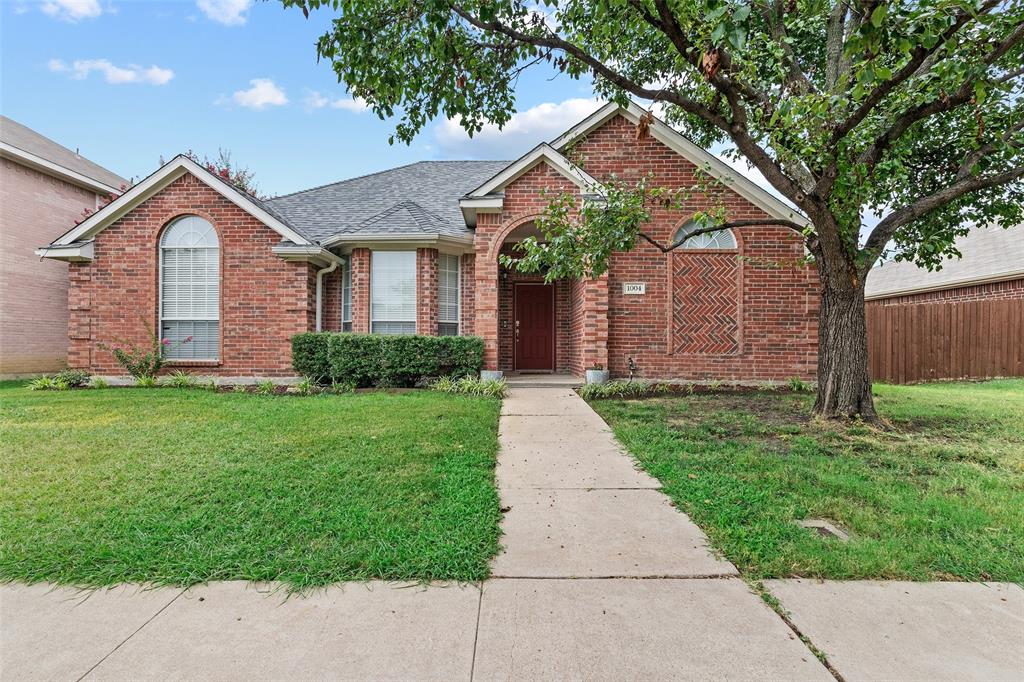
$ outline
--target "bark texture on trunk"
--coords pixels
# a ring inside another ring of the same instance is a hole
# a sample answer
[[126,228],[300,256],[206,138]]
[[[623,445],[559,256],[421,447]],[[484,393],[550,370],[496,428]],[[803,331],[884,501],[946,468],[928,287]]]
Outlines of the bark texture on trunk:
[[871,390],[863,284],[838,291],[826,284],[823,288],[819,324],[817,395],[814,412],[826,418],[859,418],[873,422],[878,420]]

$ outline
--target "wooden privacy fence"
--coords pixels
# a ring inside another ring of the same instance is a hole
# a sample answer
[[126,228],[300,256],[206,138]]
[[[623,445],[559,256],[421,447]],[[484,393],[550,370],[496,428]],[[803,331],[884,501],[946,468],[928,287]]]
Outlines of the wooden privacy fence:
[[983,300],[979,301],[885,305],[868,302],[866,309],[871,376],[874,380],[897,383],[945,379],[980,378],[1003,376],[1024,376],[1024,300]]

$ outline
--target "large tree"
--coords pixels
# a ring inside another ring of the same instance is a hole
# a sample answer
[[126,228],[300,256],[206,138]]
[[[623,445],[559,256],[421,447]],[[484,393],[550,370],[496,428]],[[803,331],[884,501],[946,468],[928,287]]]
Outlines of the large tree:
[[[336,12],[331,28],[317,43],[318,56],[331,61],[340,80],[380,116],[400,116],[395,136],[407,143],[435,116],[455,117],[470,134],[487,122],[506,123],[514,112],[516,82],[521,72],[533,67],[553,68],[571,78],[591,78],[597,94],[624,104],[631,96],[659,105],[668,121],[705,146],[726,142],[809,219],[777,222],[803,235],[821,283],[817,412],[823,416],[875,418],[867,359],[864,288],[869,271],[886,248],[896,257],[934,268],[955,251],[954,240],[976,223],[1020,223],[1024,209],[1024,97],[1024,6],[1020,0],[754,0],[584,0],[525,2],[518,0],[282,0],[307,12],[325,5]],[[574,223],[590,236],[577,244],[529,254],[526,259],[545,258],[569,271],[601,272],[610,249],[632,248],[643,235],[644,206],[653,188],[618,186],[602,209],[591,208]],[[699,215],[707,230],[738,226],[722,213]],[[547,229],[557,233],[562,208],[555,206]],[[880,217],[869,231],[865,224],[870,215]]]

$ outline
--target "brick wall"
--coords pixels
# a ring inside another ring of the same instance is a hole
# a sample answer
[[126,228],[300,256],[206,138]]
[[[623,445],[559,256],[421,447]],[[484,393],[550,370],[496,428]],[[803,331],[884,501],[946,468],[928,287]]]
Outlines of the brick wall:
[[464,254],[461,259],[460,290],[461,335],[473,335],[475,327],[475,285],[476,281],[475,266],[475,254]]
[[872,300],[866,302],[867,306],[912,304],[938,302],[961,302],[981,300],[1013,300],[1024,299],[1024,278],[926,292]]
[[371,253],[368,248],[356,248],[352,251],[350,260],[352,271],[352,332],[357,333],[369,333],[370,327],[370,269]]
[[5,159],[0,159],[0,377],[57,371],[66,363],[68,344],[68,266],[63,262],[41,259],[34,253],[35,249],[48,244],[72,227],[85,208],[95,209],[97,198],[95,193]]
[[182,214],[197,214],[215,225],[220,243],[221,301],[220,319],[221,339],[220,361],[215,364],[191,364],[174,366],[198,373],[226,376],[292,376],[290,338],[294,334],[315,328],[315,268],[305,263],[286,262],[270,251],[280,240],[280,236],[192,176],[186,174],[96,236],[94,262],[71,264],[69,364],[103,374],[123,374],[109,352],[97,349],[97,343],[120,339],[137,344],[147,344],[146,322],[154,329],[158,323],[158,268],[159,238],[164,226]]

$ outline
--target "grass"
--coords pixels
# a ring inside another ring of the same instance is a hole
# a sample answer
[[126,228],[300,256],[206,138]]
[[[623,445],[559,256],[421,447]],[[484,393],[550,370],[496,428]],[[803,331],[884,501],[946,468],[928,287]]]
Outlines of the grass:
[[[609,421],[615,433],[646,470],[659,479],[674,502],[705,530],[713,544],[751,580],[775,577],[866,578],[925,580],[992,580],[1024,583],[1024,379],[985,382],[875,387],[877,407],[894,428],[885,432],[858,425],[844,427],[808,419],[812,396],[770,392],[700,395],[628,401],[594,401],[593,406]],[[847,544],[797,526],[795,520],[825,517],[852,533]]]
[[7,382],[0,391],[0,581],[50,582],[87,586],[129,582],[184,585],[213,580],[281,580],[294,589],[346,580],[477,580],[488,576],[488,562],[498,549],[500,511],[494,480],[499,401],[425,392],[294,397],[172,389],[106,389],[45,393]]

